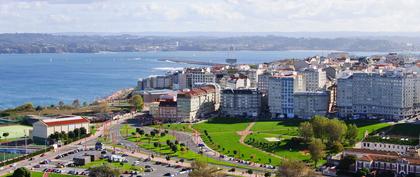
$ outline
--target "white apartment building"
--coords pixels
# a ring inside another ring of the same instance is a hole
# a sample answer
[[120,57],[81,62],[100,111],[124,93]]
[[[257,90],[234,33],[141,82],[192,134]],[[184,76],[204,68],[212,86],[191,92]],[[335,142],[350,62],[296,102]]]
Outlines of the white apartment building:
[[50,135],[55,133],[56,132],[63,132],[67,133],[74,130],[74,129],[84,127],[87,131],[88,134],[89,132],[89,120],[80,116],[61,116],[63,117],[59,117],[48,119],[42,119],[37,122],[36,121],[33,125],[33,129],[30,136],[33,141],[38,144],[45,144],[47,140]]
[[293,100],[294,102],[294,113],[296,117],[300,118],[309,119],[316,115],[322,115],[322,116],[326,115],[328,111],[329,99],[329,93],[325,91],[321,91],[311,92],[306,91],[304,92],[296,92],[295,91]]
[[268,72],[264,72],[266,73],[260,74],[258,76],[258,81],[257,86],[259,91],[264,95],[266,95],[268,92],[269,82],[269,78],[273,76],[272,73]]
[[275,76],[269,78],[268,97],[268,104],[271,115],[272,113],[272,118],[285,118],[283,117],[294,118],[294,101],[293,97],[295,92],[305,91],[305,82],[303,74],[292,73],[290,74],[286,74]]
[[213,84],[216,82],[216,78],[215,74],[210,71],[210,68],[193,68],[191,69],[187,69],[186,72],[187,76],[186,74],[187,87],[189,88],[193,88],[198,86],[196,85],[209,84]]
[[217,87],[217,85],[202,86],[204,87],[192,88],[191,90],[185,91],[178,93],[177,98],[177,115],[179,116],[179,120],[187,121],[188,122],[194,122],[197,118],[204,117],[210,113],[214,112],[218,110],[220,106],[220,88]]
[[316,91],[325,89],[325,88],[327,81],[326,73],[325,71],[321,69],[311,68],[307,68],[300,72],[301,73],[304,75],[306,84],[306,91]]
[[172,88],[172,76],[168,75],[169,76],[151,76],[147,78],[139,80],[138,83],[138,88],[141,90],[161,89],[167,89]]
[[386,72],[384,73],[355,73],[349,76],[338,79],[337,84],[337,105],[338,113],[340,117],[360,116],[365,117],[370,117],[374,116],[379,118],[383,118],[399,120],[407,118],[420,118],[420,79],[418,75],[414,74],[398,72]]
[[230,116],[237,116],[256,117],[259,115],[261,106],[261,94],[258,90],[252,89],[226,89],[221,91],[221,110],[222,114]]

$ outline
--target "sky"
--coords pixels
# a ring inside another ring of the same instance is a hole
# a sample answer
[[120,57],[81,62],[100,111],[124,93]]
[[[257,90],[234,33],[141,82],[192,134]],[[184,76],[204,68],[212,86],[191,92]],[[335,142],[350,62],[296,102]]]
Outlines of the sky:
[[414,0],[0,0],[0,33],[17,33],[27,32],[46,33],[69,32],[107,32],[111,33],[132,32],[187,32],[191,31],[212,32],[313,32],[336,31],[393,32],[420,32],[420,0]]

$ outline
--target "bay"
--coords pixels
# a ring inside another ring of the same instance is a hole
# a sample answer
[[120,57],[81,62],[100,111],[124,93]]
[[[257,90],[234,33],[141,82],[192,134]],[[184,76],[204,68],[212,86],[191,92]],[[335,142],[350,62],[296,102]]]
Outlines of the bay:
[[[101,53],[71,53],[49,54],[8,54],[0,55],[0,109],[10,108],[27,102],[31,102],[36,105],[45,105],[56,104],[60,101],[70,104],[74,99],[90,102],[96,99],[104,97],[114,92],[123,88],[135,87],[138,79],[150,76],[163,74],[169,70],[197,66],[189,64],[160,61],[164,59],[191,60],[218,63],[224,63],[225,58],[237,58],[239,63],[250,63],[254,64],[289,58],[303,58],[316,55],[326,55],[332,51],[237,51],[233,52],[219,51],[175,51],[173,52],[141,52],[111,53],[107,52]],[[355,55],[366,55],[379,54],[378,52],[354,52]]]

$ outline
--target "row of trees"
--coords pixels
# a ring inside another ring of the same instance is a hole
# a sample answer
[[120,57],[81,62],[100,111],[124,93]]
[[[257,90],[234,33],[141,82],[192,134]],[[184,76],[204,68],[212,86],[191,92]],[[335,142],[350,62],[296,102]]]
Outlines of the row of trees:
[[51,142],[56,142],[61,141],[67,144],[74,141],[79,140],[79,139],[84,137],[87,135],[87,131],[86,128],[82,127],[81,128],[77,128],[72,131],[67,132],[69,133],[63,132],[55,132],[49,136],[50,143]]
[[356,125],[353,124],[347,125],[344,121],[336,119],[329,119],[325,117],[317,116],[310,120],[306,122],[302,122],[299,127],[299,132],[302,137],[307,144],[308,142],[308,149],[312,159],[315,163],[316,167],[317,162],[325,157],[327,150],[332,153],[336,153],[340,152],[344,150],[344,146],[350,146],[354,145],[357,141],[358,130]]

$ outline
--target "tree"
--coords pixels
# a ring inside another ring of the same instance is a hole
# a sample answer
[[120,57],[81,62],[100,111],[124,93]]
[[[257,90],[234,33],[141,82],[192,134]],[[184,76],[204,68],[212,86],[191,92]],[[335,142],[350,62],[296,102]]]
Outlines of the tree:
[[10,135],[8,134],[10,133],[6,132],[2,134],[5,139],[8,139],[6,138]]
[[319,116],[315,116],[311,121],[311,123],[313,130],[315,138],[318,138],[324,141],[327,137],[327,132],[326,127],[328,123],[329,119],[324,117]]
[[154,142],[153,145],[155,148],[159,147],[159,143],[158,142]]
[[79,128],[75,128],[73,131],[75,135],[75,137],[80,137],[81,133]]
[[339,141],[335,141],[332,146],[331,148],[331,152],[334,153],[338,153],[344,151],[344,147],[343,146]]
[[16,169],[13,174],[12,177],[31,177],[31,173],[30,172],[27,168],[23,167]]
[[37,111],[42,111],[44,108],[43,107],[38,105],[35,109]]
[[340,141],[344,138],[347,131],[347,126],[343,121],[336,119],[331,119],[333,120],[329,120],[325,128],[326,128],[328,138],[330,143],[337,141]]
[[315,164],[315,166],[317,165],[318,161],[322,159],[325,155],[325,150],[324,152],[325,146],[322,141],[323,140],[317,139],[313,139],[311,143],[310,143],[308,148],[311,156],[311,160],[313,160]]
[[141,129],[137,132],[142,136],[145,134],[144,130]]
[[358,130],[357,126],[354,124],[350,124],[352,125],[348,125],[346,136],[346,138],[348,141],[350,145],[354,145],[357,142]]
[[72,106],[75,108],[80,108],[81,105],[79,100],[77,99],[76,99],[72,102]]
[[220,177],[224,175],[220,173],[220,169],[208,166],[209,165],[205,162],[201,161],[194,161],[191,165],[192,170],[193,171],[188,174],[189,177]]
[[311,123],[307,122],[302,122],[299,127],[299,132],[302,137],[303,137],[306,142],[309,142],[310,140],[314,135],[313,127],[312,127]]
[[68,133],[68,137],[71,139],[72,139],[76,138],[75,133],[73,131],[69,131]]
[[65,104],[63,101],[59,101],[58,106],[59,104],[59,108],[63,108]]
[[363,168],[361,169],[357,172],[357,176],[362,177],[367,176],[370,172],[371,171],[367,168]]
[[280,165],[276,173],[276,177],[312,177],[317,176],[312,169],[305,165],[302,161],[292,160],[284,160]]
[[134,109],[141,112],[143,108],[144,104],[143,99],[140,95],[134,95],[131,99],[130,103],[131,103]]
[[175,154],[178,150],[178,147],[176,145],[172,145],[171,148],[171,149]]
[[346,171],[349,170],[351,165],[354,164],[355,164],[356,160],[356,156],[352,155],[350,155],[343,157],[340,161],[338,167],[338,169]]
[[85,127],[81,127],[80,130],[80,134],[82,135],[86,135],[87,133],[87,129]]
[[89,168],[90,174],[89,172],[89,177],[119,177],[121,173],[119,169],[115,168],[108,164],[105,164],[101,166],[93,167]]

